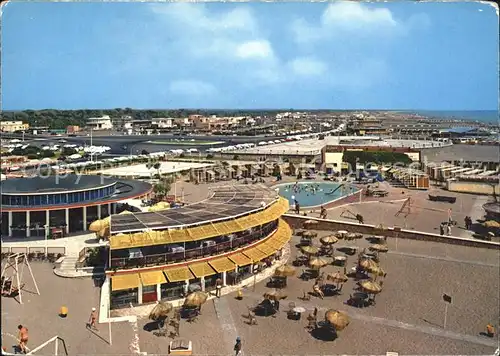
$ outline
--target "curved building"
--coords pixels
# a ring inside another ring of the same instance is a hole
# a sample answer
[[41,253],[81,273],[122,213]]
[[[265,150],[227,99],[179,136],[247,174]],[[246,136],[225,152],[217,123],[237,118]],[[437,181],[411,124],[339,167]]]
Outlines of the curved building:
[[152,190],[152,186],[148,183],[130,180],[121,180],[92,175],[55,175],[8,179],[1,182],[2,236],[36,236],[45,237],[50,228],[61,228],[65,234],[86,231],[92,221],[108,216],[116,211],[116,204],[123,201],[148,195]]
[[259,269],[264,268],[270,261],[289,241],[292,233],[290,228],[280,217],[289,210],[288,200],[279,197],[275,190],[260,185],[220,186],[215,188],[206,200],[179,208],[151,213],[136,213],[128,215],[112,215],[111,220],[110,253],[107,274],[111,287],[111,308],[127,307],[160,300],[179,299],[191,290],[209,291],[215,288],[216,279],[221,279],[223,286],[232,285],[250,276]]

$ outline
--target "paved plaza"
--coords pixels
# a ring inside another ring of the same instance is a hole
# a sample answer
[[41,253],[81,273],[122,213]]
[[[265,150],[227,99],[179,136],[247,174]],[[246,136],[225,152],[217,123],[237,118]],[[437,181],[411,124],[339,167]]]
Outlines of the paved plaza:
[[[500,316],[498,306],[499,276],[498,251],[427,242],[401,240],[389,240],[389,253],[381,255],[381,265],[387,273],[382,293],[377,296],[376,306],[359,309],[344,304],[353,290],[355,280],[348,280],[340,296],[328,296],[323,300],[313,297],[308,301],[301,300],[304,291],[311,292],[314,281],[304,282],[296,276],[288,278],[287,298],[281,302],[281,312],[275,317],[257,317],[258,325],[246,325],[247,308],[261,302],[263,293],[269,290],[264,282],[244,290],[244,300],[235,300],[235,293],[206,302],[198,321],[191,324],[181,320],[180,337],[193,341],[194,354],[231,355],[235,336],[242,337],[244,355],[315,354],[383,354],[390,350],[402,354],[493,354],[497,341],[480,335],[489,321],[497,328]],[[92,279],[65,279],[55,276],[48,263],[31,263],[42,295],[29,293],[35,289],[27,279],[23,305],[19,305],[15,300],[2,298],[2,345],[9,347],[15,343],[16,326],[21,323],[30,329],[30,348],[36,347],[57,334],[65,340],[70,354],[137,354],[142,351],[151,354],[167,354],[170,338],[154,336],[154,324],[141,316],[136,323],[124,322],[112,323],[112,347],[109,343],[108,324],[100,324],[98,333],[85,328],[91,308],[99,305],[99,288],[95,286]],[[305,316],[299,321],[288,320],[285,311],[291,301],[309,311],[318,306],[320,318],[328,308],[341,309],[350,315],[352,323],[333,341],[324,341],[307,332]],[[443,331],[444,305],[441,298],[443,293],[453,296],[453,303],[448,310],[447,328]],[[370,245],[363,239],[355,242],[341,242],[337,245],[354,244],[362,248]],[[58,317],[59,307],[68,306],[69,314],[65,319]],[[297,253],[298,236],[292,238],[292,259]],[[356,257],[348,257],[348,269],[354,265]],[[329,265],[323,269],[327,274],[338,269]],[[330,232],[320,231],[319,237]]]

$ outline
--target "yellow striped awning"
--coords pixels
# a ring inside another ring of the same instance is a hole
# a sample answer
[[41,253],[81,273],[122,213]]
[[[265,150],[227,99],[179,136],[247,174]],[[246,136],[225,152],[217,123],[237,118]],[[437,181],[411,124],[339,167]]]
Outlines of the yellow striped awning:
[[181,267],[176,267],[168,268],[163,270],[169,282],[173,283],[187,280],[195,278],[187,266],[179,266]]
[[129,289],[138,288],[140,283],[142,283],[140,281],[139,274],[135,273],[130,273],[132,274],[115,275],[111,277],[112,291],[125,290]]
[[110,248],[113,250],[118,249],[135,248],[139,247],[191,241],[196,241],[218,236],[246,230],[272,221],[278,219],[289,210],[289,204],[287,199],[281,198],[264,210],[250,215],[229,221],[210,224],[185,229],[158,231],[142,232],[130,234],[119,234],[110,237]]
[[255,247],[244,251],[243,252],[246,256],[250,258],[253,262],[257,262],[260,261],[268,256],[263,252]]
[[170,237],[172,242],[175,243],[187,241],[190,241],[191,239],[187,233],[186,229],[180,229],[178,230],[168,230],[168,233]]
[[244,266],[248,265],[252,263],[251,259],[249,258],[245,255],[241,253],[234,253],[236,254],[229,255],[228,258],[232,261],[238,266]]
[[266,242],[267,243],[263,243],[256,246],[259,250],[263,252],[266,256],[267,257],[275,253],[277,249],[273,248]]
[[281,237],[279,236],[278,235],[275,239],[271,239],[266,242],[267,245],[275,251],[276,251],[282,248],[284,244],[279,238]]
[[159,271],[155,271],[141,272],[140,274],[140,278],[143,286],[150,286],[160,284],[167,283],[167,281],[162,271],[161,270]]
[[199,278],[212,275],[216,273],[212,267],[206,262],[199,262],[197,263],[193,263],[188,265],[188,266],[191,271],[195,276],[195,277]]
[[209,261],[209,264],[219,273],[230,271],[235,269],[235,263],[230,260],[226,257],[221,257],[223,258],[219,258]]

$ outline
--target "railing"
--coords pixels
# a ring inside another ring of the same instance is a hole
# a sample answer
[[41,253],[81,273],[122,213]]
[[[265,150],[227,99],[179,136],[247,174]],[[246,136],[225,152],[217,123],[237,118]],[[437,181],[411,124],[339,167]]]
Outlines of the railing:
[[[49,354],[57,356],[59,355],[59,341],[60,341],[62,345],[62,349],[63,353],[67,356],[68,354],[67,348],[64,339],[60,337],[58,335],[53,337],[37,347],[32,350],[28,351],[27,355],[35,355],[35,352],[37,352],[52,342],[54,342],[54,352],[47,352],[44,354]],[[17,351],[16,353],[10,353],[2,349],[2,355],[17,355]]]
[[227,241],[206,247],[199,247],[180,252],[176,252],[157,254],[136,258],[111,258],[110,269],[120,268],[135,268],[173,263],[185,261],[219,254],[231,251],[254,242],[267,236],[278,227],[278,222],[275,221],[252,233],[239,237],[235,238],[231,241]]

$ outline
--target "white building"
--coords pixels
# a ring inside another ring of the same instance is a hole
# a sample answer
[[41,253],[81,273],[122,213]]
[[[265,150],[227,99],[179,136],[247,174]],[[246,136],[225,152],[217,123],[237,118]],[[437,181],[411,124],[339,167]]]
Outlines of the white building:
[[152,121],[152,126],[155,126],[159,128],[170,128],[174,126],[174,119],[172,118],[153,118]]
[[87,127],[96,130],[109,130],[113,128],[113,126],[112,119],[107,115],[104,116],[99,118],[88,118],[86,124]]

